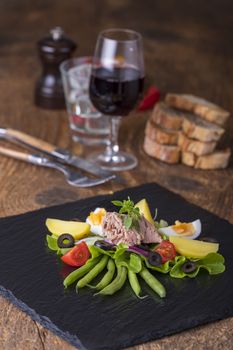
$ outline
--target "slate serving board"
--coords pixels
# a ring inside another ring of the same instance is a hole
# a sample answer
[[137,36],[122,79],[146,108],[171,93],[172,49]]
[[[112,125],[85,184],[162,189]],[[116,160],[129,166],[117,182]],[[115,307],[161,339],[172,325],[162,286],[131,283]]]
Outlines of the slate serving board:
[[[22,215],[0,219],[0,254],[1,258],[0,269],[0,293],[40,323],[68,341],[79,349],[101,350],[108,349],[119,349],[152,340],[199,325],[216,320],[222,319],[233,315],[233,261],[232,257],[233,241],[233,225],[222,219],[188,202],[181,197],[155,184],[147,184],[142,186],[128,189],[116,193],[111,196],[99,196],[27,213]],[[65,271],[56,255],[46,248],[45,240],[46,230],[44,224],[46,217],[54,217],[62,219],[71,219],[77,217],[83,220],[91,210],[98,206],[114,210],[109,200],[125,198],[129,195],[135,202],[143,198],[147,198],[152,209],[158,208],[160,218],[164,218],[171,223],[178,219],[189,221],[200,218],[203,225],[203,232],[207,235],[217,238],[221,245],[220,251],[226,258],[226,272],[216,276],[209,276],[205,271],[193,279],[172,279],[165,275],[157,275],[167,290],[167,298],[162,300],[150,291],[148,287],[142,283],[143,291],[150,296],[143,300],[138,300],[133,294],[128,285],[118,293],[110,297],[93,297],[90,289],[84,289],[77,295],[73,288],[65,291],[62,284]]]

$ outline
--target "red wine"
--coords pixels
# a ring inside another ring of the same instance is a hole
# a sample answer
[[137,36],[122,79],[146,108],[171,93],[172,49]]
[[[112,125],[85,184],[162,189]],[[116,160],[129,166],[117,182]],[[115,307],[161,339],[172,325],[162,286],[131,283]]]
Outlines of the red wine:
[[89,91],[91,100],[96,109],[103,113],[107,115],[116,116],[124,116],[128,114],[135,106],[139,97],[142,92],[144,79],[140,76],[140,72],[136,69],[129,67],[122,67],[124,68],[116,67],[111,70],[101,67],[93,70],[90,81],[90,86]]

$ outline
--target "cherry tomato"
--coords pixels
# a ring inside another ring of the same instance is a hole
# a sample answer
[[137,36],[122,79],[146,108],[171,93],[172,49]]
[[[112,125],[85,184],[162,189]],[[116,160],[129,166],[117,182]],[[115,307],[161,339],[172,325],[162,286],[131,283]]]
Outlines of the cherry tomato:
[[88,259],[89,259],[90,255],[90,253],[87,244],[83,241],[74,247],[64,255],[61,258],[62,261],[68,265],[72,266],[79,267],[85,264]]
[[163,240],[155,249],[155,251],[161,255],[162,259],[162,263],[164,263],[169,260],[173,260],[174,259],[176,255],[176,251],[175,246],[171,242],[167,240]]

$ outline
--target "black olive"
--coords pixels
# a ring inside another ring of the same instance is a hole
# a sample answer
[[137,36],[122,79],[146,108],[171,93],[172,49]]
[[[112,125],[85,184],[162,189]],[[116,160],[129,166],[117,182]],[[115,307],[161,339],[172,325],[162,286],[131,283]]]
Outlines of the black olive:
[[218,242],[215,238],[211,237],[204,237],[200,238],[201,241],[213,243],[218,243]]
[[74,246],[75,242],[74,237],[70,234],[66,233],[68,234],[63,234],[59,236],[57,240],[57,244],[59,248],[70,248]]
[[150,252],[148,256],[148,262],[153,266],[160,266],[162,263],[162,258],[160,254],[156,252]]
[[191,273],[195,271],[197,267],[195,262],[190,261],[186,261],[182,266],[181,264],[181,269],[183,272],[189,274],[187,273]]
[[94,244],[95,246],[100,248],[101,249],[108,251],[109,250],[115,250],[115,245],[108,242],[104,240],[97,240]]

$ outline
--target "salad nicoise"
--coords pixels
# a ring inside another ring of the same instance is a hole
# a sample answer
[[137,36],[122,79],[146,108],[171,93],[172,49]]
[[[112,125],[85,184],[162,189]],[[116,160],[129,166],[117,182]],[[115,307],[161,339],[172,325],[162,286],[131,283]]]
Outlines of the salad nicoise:
[[166,294],[166,290],[157,277],[161,274],[168,274],[172,278],[196,277],[200,270],[204,269],[211,275],[222,273],[225,269],[223,256],[218,253],[219,244],[215,239],[206,237],[201,240],[196,239],[201,233],[201,221],[197,219],[188,223],[178,220],[170,226],[164,219],[157,221],[157,210],[154,219],[145,198],[136,204],[129,198],[122,201],[116,200],[112,202],[118,210],[110,212],[103,208],[96,208],[86,217],[86,222],[70,221],[48,218],[45,223],[50,233],[46,236],[49,249],[57,252],[63,263],[75,268],[63,281],[65,289],[76,282],[76,289],[87,287],[94,289],[96,294],[107,295],[112,295],[122,288],[127,279],[133,291],[137,297],[142,298],[139,277],[143,279],[156,294],[163,298]]

